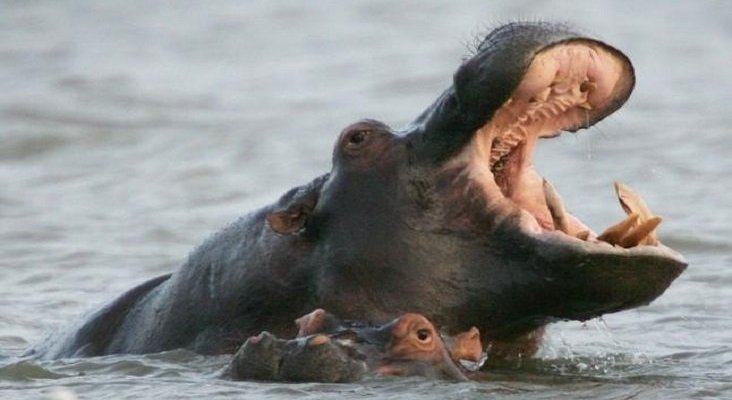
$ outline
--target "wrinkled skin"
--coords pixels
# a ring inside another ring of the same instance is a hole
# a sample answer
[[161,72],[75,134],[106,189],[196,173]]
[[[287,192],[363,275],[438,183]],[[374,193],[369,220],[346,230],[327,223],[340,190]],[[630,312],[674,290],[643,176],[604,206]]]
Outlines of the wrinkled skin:
[[358,323],[343,324],[330,314],[319,309],[297,320],[299,331],[298,338],[290,340],[279,339],[267,332],[249,338],[234,356],[222,376],[229,379],[298,382],[332,382],[337,383],[358,381],[368,374],[384,376],[415,376],[462,381],[467,379],[458,363],[462,359],[474,358],[473,351],[482,352],[476,330],[451,338],[452,351],[446,347],[435,327],[424,316],[417,314],[405,314],[386,324],[374,327]]
[[477,326],[488,348],[499,348],[504,356],[531,355],[538,347],[544,325],[556,320],[582,320],[643,305],[659,297],[687,265],[681,256],[654,239],[658,220],[632,206],[627,211],[637,214],[621,229],[617,243],[601,239],[614,235],[598,235],[563,210],[555,192],[547,189],[530,161],[538,139],[589,126],[621,107],[634,86],[633,69],[628,59],[616,49],[556,25],[525,23],[504,25],[489,34],[475,53],[456,70],[453,85],[411,124],[399,131],[375,120],[363,120],[346,127],[334,144],[332,171],[284,194],[277,202],[241,218],[202,244],[176,272],[145,282],[90,316],[81,324],[31,349],[28,354],[49,358],[124,353],[147,353],[182,347],[206,354],[233,352],[249,337],[265,329],[279,337],[293,337],[296,332],[290,321],[319,306],[345,318],[380,324],[408,312],[421,313],[446,332],[455,333]]

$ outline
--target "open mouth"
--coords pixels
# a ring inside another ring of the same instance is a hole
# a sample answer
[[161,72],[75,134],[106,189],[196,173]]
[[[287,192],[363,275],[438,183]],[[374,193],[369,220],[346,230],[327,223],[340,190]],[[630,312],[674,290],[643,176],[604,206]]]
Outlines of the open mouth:
[[596,42],[584,40],[572,40],[550,46],[537,53],[512,96],[498,109],[488,123],[477,130],[469,144],[465,147],[456,161],[466,166],[471,180],[480,184],[488,197],[508,200],[521,209],[524,215],[523,228],[535,234],[555,232],[590,243],[628,248],[640,245],[658,246],[655,231],[662,219],[653,214],[640,196],[624,184],[616,183],[615,188],[621,205],[628,215],[626,219],[598,234],[566,210],[559,195],[552,185],[540,176],[532,164],[535,147],[539,139],[556,137],[563,131],[573,131],[588,127],[613,112],[627,99],[634,84],[632,68],[629,62],[615,51]]

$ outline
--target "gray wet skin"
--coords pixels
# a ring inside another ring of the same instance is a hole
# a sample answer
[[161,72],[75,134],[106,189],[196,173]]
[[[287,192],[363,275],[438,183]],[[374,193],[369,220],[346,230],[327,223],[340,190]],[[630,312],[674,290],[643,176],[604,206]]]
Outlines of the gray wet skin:
[[[552,215],[541,192],[541,181],[529,163],[538,137],[554,136],[562,129],[576,130],[601,120],[626,102],[635,81],[630,61],[618,50],[557,25],[518,22],[495,29],[455,73],[453,84],[412,123],[398,131],[375,120],[363,120],[345,128],[335,143],[332,171],[284,194],[277,202],[244,216],[203,243],[180,269],[136,287],[70,329],[33,348],[26,354],[49,358],[124,353],[146,353],[184,347],[205,354],[234,352],[246,338],[265,329],[281,337],[294,337],[293,319],[320,306],[346,319],[383,322],[407,312],[419,312],[452,334],[476,326],[486,342],[511,343],[555,320],[582,320],[647,304],[662,294],[687,265],[681,256],[661,244],[617,247],[580,232],[584,227],[575,217]],[[553,228],[552,222],[562,219],[570,235]]]

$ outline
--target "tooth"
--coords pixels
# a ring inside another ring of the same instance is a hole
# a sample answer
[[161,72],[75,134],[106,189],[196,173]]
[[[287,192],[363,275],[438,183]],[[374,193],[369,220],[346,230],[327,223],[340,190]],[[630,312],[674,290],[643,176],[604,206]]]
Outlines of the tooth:
[[619,243],[623,237],[627,235],[634,227],[639,218],[639,214],[636,213],[632,213],[624,220],[608,228],[601,234],[597,238],[598,240],[607,242],[614,245]]
[[[639,216],[639,221],[641,225],[650,220],[656,218],[644,200],[632,189],[627,185],[620,182],[615,182],[614,184],[617,195],[622,208],[629,214],[632,213],[637,213]],[[655,226],[643,239],[642,244],[655,245],[658,243],[655,232]]]
[[546,203],[552,218],[554,228],[568,234],[569,232],[566,210],[558,193],[554,187],[545,179],[543,181],[543,189]]
[[574,99],[570,97],[560,97],[556,99],[557,102],[561,104],[565,107],[570,107],[573,105],[573,101]]
[[557,115],[563,112],[564,110],[561,104],[554,102],[552,103],[548,103],[547,106],[551,112],[555,115]]
[[547,100],[549,97],[551,93],[552,89],[551,87],[547,87],[536,95],[535,98],[543,102]]
[[584,230],[575,234],[575,237],[579,239],[584,241],[588,240],[590,233],[590,231],[588,230]]
[[538,109],[537,112],[543,119],[548,119],[552,117],[554,117],[553,116],[550,110],[548,110],[545,108],[540,108],[542,109]]
[[558,82],[553,85],[553,89],[554,93],[558,94],[562,94],[567,92],[571,90],[571,82],[564,81],[562,82]]
[[620,182],[615,182],[614,185],[617,196],[622,208],[624,209],[627,214],[638,213],[643,220],[647,219],[653,216],[653,215],[646,203],[639,195],[628,186]]
[[620,240],[619,245],[625,248],[633,247],[640,244],[655,245],[658,243],[654,236],[652,237],[655,230],[662,221],[662,218],[655,216],[642,222]]
[[555,115],[558,115],[562,113],[566,110],[567,107],[563,106],[560,102],[555,102],[550,104],[552,104],[552,105],[551,109]]
[[583,103],[577,105],[578,107],[587,110],[591,110],[593,109],[592,105],[588,102],[587,101]]
[[520,124],[518,128],[521,136],[522,141],[525,138],[529,136],[528,128],[525,126],[521,125]]

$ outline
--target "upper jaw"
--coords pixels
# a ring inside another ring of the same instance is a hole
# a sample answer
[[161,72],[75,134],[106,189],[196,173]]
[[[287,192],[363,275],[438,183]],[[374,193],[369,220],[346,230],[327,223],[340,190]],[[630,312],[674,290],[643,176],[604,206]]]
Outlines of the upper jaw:
[[615,188],[620,204],[628,215],[626,219],[598,234],[567,211],[557,190],[537,172],[533,164],[534,151],[539,139],[558,136],[562,130],[574,130],[588,126],[619,106],[628,96],[633,85],[632,67],[626,59],[596,43],[584,40],[572,40],[546,47],[534,57],[521,82],[513,93],[486,123],[475,132],[471,140],[458,155],[446,164],[447,169],[463,168],[473,185],[480,186],[491,204],[500,203],[521,213],[520,226],[529,235],[541,235],[558,232],[558,240],[586,242],[578,248],[602,251],[636,248],[632,253],[644,252],[643,247],[658,247],[646,252],[685,263],[679,254],[659,243],[655,232],[662,219],[654,214],[639,195],[626,185],[616,182]]
[[[417,158],[428,165],[441,165],[458,154],[473,138],[475,132],[497,118],[497,111],[511,99],[527,101],[532,98],[539,99],[548,93],[542,92],[552,83],[557,83],[556,92],[562,92],[569,88],[565,84],[582,77],[576,89],[588,93],[589,101],[598,105],[590,110],[583,101],[564,108],[585,105],[574,110],[563,110],[568,119],[556,127],[546,127],[556,134],[560,129],[573,130],[593,124],[619,108],[629,96],[634,84],[634,75],[631,63],[621,52],[601,42],[581,36],[562,25],[543,23],[511,23],[498,28],[487,35],[473,56],[465,60],[454,75],[453,84],[438,99],[403,131],[414,139]],[[532,68],[540,63],[540,68]]]
[[[539,139],[558,136],[563,131],[573,131],[590,126],[619,108],[630,95],[635,82],[632,64],[622,53],[603,43],[589,39],[569,36],[537,47],[528,57],[528,63],[510,94],[483,124],[475,129],[466,144],[452,157],[443,164],[442,169],[449,171],[461,170],[469,183],[481,189],[487,209],[519,212],[520,226],[525,233],[536,236],[546,235],[569,243],[578,249],[629,254],[645,253],[666,258],[685,265],[682,256],[657,242],[655,231],[662,218],[653,214],[639,195],[625,185],[616,183],[615,188],[622,207],[628,215],[625,220],[598,235],[566,210],[559,195],[552,185],[541,177],[533,165],[534,150]],[[470,79],[458,77],[475,69],[469,65],[485,56],[477,56],[463,65],[456,75],[456,95],[466,110],[466,97],[458,82],[464,86]]]
[[613,233],[595,233],[578,219],[566,211],[557,192],[542,178],[533,166],[534,149],[539,139],[557,136],[563,131],[573,131],[591,126],[619,108],[629,97],[635,82],[633,67],[628,58],[619,51],[604,43],[578,35],[561,26],[542,23],[517,23],[505,25],[491,32],[479,46],[475,55],[465,61],[455,73],[453,86],[444,92],[437,101],[405,129],[417,161],[431,168],[437,166],[443,179],[450,182],[444,185],[452,197],[463,195],[465,182],[471,186],[470,195],[482,198],[485,204],[484,219],[507,214],[519,214],[521,231],[537,237],[550,234],[574,247],[622,253],[631,248],[633,254],[644,251],[642,247],[656,247],[647,252],[683,263],[683,259],[678,254],[659,245],[654,233],[659,219],[649,211],[630,210],[624,205],[631,219]]

